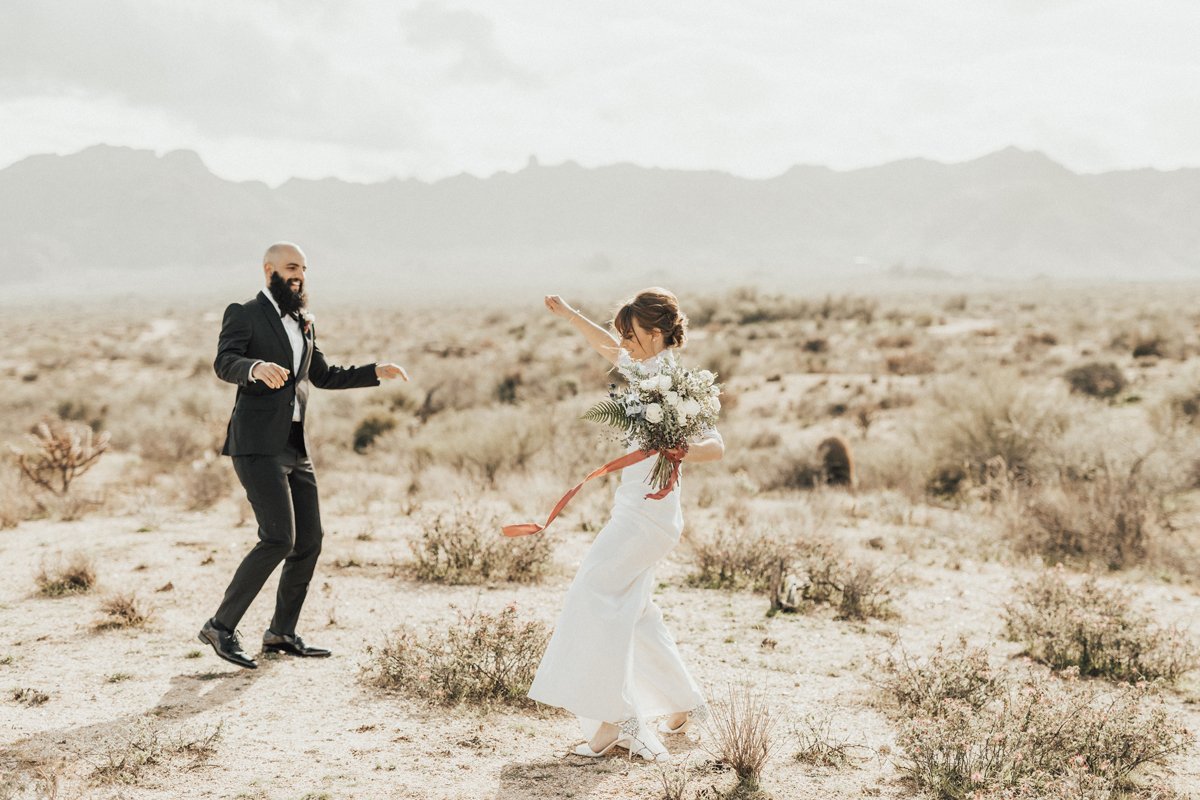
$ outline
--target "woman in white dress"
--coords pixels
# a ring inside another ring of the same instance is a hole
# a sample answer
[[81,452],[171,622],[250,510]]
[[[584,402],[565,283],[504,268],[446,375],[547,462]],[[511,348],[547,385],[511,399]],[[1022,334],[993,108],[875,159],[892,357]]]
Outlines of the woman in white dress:
[[[677,545],[683,526],[680,496],[682,481],[662,500],[646,499],[654,457],[623,469],[610,520],[597,535],[566,594],[564,606],[528,695],[536,701],[563,708],[578,716],[585,740],[574,752],[596,758],[619,746],[650,761],[668,758],[667,750],[648,723],[653,717],[666,716],[657,729],[662,733],[681,733],[689,728],[692,714],[703,707],[703,694],[688,672],[652,595],[655,565]],[[557,296],[547,296],[544,303],[553,314],[568,319],[598,353],[618,367],[628,358],[654,368],[661,353],[684,344],[687,323],[673,294],[661,289],[649,289],[639,294],[619,310],[613,324],[621,339],[594,323]],[[724,443],[715,428],[690,445],[682,456],[689,463],[720,460],[724,453]]]

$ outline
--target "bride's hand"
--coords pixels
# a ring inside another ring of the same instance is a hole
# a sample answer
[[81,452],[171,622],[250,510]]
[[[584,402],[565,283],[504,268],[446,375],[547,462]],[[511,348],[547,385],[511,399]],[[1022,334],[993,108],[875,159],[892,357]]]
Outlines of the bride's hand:
[[544,298],[544,302],[548,310],[555,315],[566,319],[570,319],[577,315],[579,312],[568,304],[559,295],[548,295]]
[[683,461],[688,453],[689,449],[686,445],[677,448],[662,450],[663,455],[672,461]]

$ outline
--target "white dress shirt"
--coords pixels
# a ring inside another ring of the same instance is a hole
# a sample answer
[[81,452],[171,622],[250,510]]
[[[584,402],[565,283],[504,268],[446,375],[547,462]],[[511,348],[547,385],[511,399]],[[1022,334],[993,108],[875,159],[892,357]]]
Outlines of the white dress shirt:
[[[304,336],[299,322],[290,315],[283,315],[281,321],[292,348],[294,369],[298,371],[301,365],[304,345]],[[282,314],[281,309],[269,291],[264,290],[260,293],[269,300],[277,314]],[[298,402],[294,405],[293,420],[297,422],[301,421],[301,410]],[[251,366],[250,371],[249,382],[256,382],[252,372],[256,366],[264,361],[258,360]]]

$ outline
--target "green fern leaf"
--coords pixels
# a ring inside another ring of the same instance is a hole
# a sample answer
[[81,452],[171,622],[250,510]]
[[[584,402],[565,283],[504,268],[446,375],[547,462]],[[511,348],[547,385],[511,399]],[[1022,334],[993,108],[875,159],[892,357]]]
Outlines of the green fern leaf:
[[629,418],[619,404],[611,400],[606,400],[592,407],[581,418],[585,420],[607,425],[628,432],[633,428],[633,420]]

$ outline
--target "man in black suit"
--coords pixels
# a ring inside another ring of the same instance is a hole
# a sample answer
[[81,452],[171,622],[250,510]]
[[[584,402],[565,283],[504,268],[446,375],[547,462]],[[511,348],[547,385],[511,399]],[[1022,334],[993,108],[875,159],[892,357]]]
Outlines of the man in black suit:
[[380,379],[409,378],[402,368],[392,363],[344,367],[328,365],[315,340],[313,318],[308,314],[305,287],[306,260],[302,251],[294,244],[283,242],[272,245],[263,257],[267,287],[248,303],[232,304],[225,310],[214,367],[217,377],[239,386],[222,454],[229,455],[257,518],[259,541],[240,563],[215,615],[203,627],[198,638],[212,646],[219,657],[248,669],[258,664],[244,652],[235,628],[276,566],[283,562],[273,619],[263,638],[263,650],[309,657],[330,656],[329,650],[306,645],[294,631],[321,548],[322,534],[316,481],[304,428],[309,387],[341,389],[379,385]]

